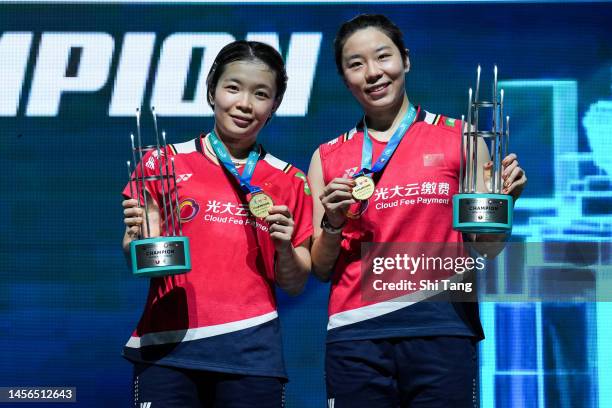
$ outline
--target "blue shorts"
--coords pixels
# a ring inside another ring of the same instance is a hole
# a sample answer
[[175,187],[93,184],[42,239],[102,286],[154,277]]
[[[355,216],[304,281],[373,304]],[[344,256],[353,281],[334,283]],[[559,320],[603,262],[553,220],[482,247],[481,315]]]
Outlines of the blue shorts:
[[342,341],[327,343],[326,360],[326,377],[328,408],[394,408],[398,407],[423,408],[471,408],[478,407],[476,342],[474,338],[466,337],[437,336],[433,337]]
[[229,374],[145,364],[134,364],[134,402],[136,407],[155,408],[262,408],[283,408],[285,404],[284,386],[286,381],[282,378],[258,376]]

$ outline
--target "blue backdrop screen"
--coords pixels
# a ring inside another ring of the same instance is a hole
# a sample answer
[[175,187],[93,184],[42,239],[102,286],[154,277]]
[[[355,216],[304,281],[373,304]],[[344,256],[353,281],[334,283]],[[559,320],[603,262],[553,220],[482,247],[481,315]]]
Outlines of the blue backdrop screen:
[[[261,142],[274,154],[305,170],[316,147],[352,127],[362,113],[336,73],[332,44],[338,25],[361,12],[387,14],[403,29],[411,63],[406,84],[410,100],[433,112],[460,118],[467,108],[467,88],[474,85],[476,66],[481,63],[485,79],[497,63],[512,122],[511,150],[517,152],[530,182],[516,209],[515,239],[527,241],[612,240],[612,94],[612,3],[515,3],[343,4],[47,3],[0,3],[0,159],[2,163],[0,210],[2,216],[0,302],[0,386],[76,386],[79,407],[129,406],[132,400],[131,365],[119,356],[142,310],[148,282],[131,277],[120,249],[123,227],[120,193],[126,182],[125,160],[131,159],[129,134],[135,130],[135,107],[154,105],[170,142],[186,141],[211,128],[212,114],[205,101],[205,78],[217,50],[232,39],[255,39],[270,43],[281,51],[287,63],[290,84],[281,109],[261,134]],[[480,387],[482,407],[612,407],[612,361],[610,355],[612,309],[606,303],[483,303],[480,307],[487,339],[480,346]],[[324,407],[323,363],[328,287],[311,279],[304,294],[294,299],[279,293],[286,359],[291,380],[288,389],[288,407]]]

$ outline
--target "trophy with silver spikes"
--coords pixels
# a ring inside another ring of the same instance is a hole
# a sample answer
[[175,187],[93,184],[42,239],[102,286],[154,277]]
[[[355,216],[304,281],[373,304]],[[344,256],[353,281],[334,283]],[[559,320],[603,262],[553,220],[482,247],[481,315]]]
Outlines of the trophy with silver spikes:
[[[459,186],[459,193],[453,196],[453,228],[462,232],[477,233],[503,233],[511,231],[513,215],[513,197],[502,193],[502,161],[508,151],[509,129],[509,116],[506,116],[505,127],[503,114],[504,92],[503,88],[498,94],[497,65],[494,69],[494,75],[492,95],[492,101],[483,101],[479,99],[481,66],[477,67],[477,75],[476,90],[474,95],[470,87],[467,117],[462,116],[461,123],[462,134],[461,143]],[[477,192],[477,172],[483,170],[477,168],[477,151],[479,143],[485,143],[489,146],[493,163],[489,188],[490,192]],[[479,126],[479,116],[483,110],[491,110],[491,130],[481,130]]]
[[[130,243],[130,254],[133,275],[147,277],[173,275],[188,272],[191,268],[191,263],[188,237],[182,236],[182,229],[174,158],[164,160],[163,156],[168,153],[165,132],[162,132],[162,145],[160,141],[155,110],[151,108],[155,133],[155,144],[143,146],[141,138],[141,113],[139,108],[136,112],[138,146],[135,146],[134,135],[130,134],[134,169],[130,161],[127,162],[130,195],[138,200],[138,208],[144,208],[144,223],[147,228],[141,228],[139,237]],[[148,200],[145,187],[146,182],[160,183],[158,189],[161,194],[160,214],[163,218],[161,228],[162,234],[157,237],[150,237],[151,226],[148,210]],[[143,155],[153,150],[153,156],[157,156],[157,165],[152,175],[145,175],[145,164],[143,160]],[[136,161],[138,154],[139,162]]]

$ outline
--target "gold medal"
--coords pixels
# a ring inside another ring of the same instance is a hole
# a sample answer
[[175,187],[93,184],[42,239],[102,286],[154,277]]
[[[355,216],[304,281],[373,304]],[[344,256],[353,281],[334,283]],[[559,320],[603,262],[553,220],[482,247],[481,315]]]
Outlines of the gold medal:
[[352,196],[357,200],[361,201],[366,200],[372,196],[375,190],[375,185],[373,180],[369,177],[361,175],[355,178],[356,185],[352,190]]
[[263,192],[259,192],[252,195],[249,201],[249,210],[255,217],[263,219],[269,215],[269,211],[272,207],[274,205],[271,197]]

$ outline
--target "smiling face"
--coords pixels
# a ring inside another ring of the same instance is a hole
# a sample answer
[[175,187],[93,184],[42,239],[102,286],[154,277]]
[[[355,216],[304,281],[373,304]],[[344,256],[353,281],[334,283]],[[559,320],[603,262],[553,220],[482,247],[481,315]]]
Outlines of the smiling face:
[[258,133],[277,107],[276,95],[277,91],[275,73],[264,63],[258,60],[248,60],[246,61],[235,61],[226,65],[218,81],[211,99],[214,104],[215,125],[222,139],[248,144],[254,143]]
[[405,92],[405,81],[404,76],[409,67],[408,57],[404,62],[399,50],[390,38],[377,28],[369,27],[354,32],[347,39],[342,50],[342,69],[345,82],[350,91],[366,112],[373,113],[390,108],[402,103]]

